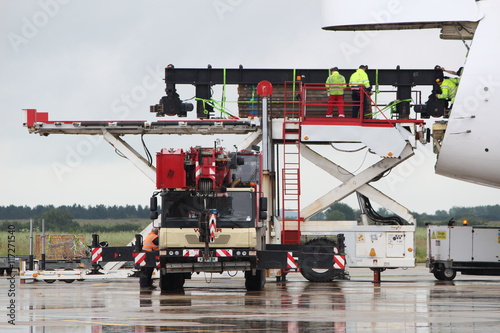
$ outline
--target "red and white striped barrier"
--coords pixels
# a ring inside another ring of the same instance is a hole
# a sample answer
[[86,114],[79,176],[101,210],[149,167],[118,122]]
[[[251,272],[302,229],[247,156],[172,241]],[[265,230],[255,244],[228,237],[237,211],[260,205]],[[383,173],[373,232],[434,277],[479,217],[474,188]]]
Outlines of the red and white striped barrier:
[[334,265],[333,267],[337,269],[345,269],[345,256],[341,255],[334,255]]
[[297,257],[294,257],[292,252],[287,252],[287,269],[297,269],[298,267]]
[[134,253],[134,258],[135,266],[145,266],[146,264],[145,260],[146,258],[146,253],[144,252],[140,252],[138,253]]
[[230,249],[217,249],[215,253],[216,255],[216,257],[232,257],[233,255],[233,251]]
[[92,264],[95,264],[102,260],[102,248],[92,248]]
[[183,252],[183,257],[199,257],[200,255],[200,250],[198,249],[184,249]]
[[337,247],[335,247],[334,250],[334,265],[333,267],[337,269],[345,269],[345,255],[339,255],[339,251]]

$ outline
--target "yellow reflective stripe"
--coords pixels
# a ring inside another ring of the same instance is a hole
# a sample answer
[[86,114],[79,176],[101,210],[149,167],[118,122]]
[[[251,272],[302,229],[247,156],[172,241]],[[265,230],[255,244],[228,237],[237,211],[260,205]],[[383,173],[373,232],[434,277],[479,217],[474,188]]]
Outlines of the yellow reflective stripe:
[[344,89],[345,85],[341,84],[328,84],[327,87],[329,91],[340,91]]
[[441,87],[442,93],[440,96],[448,98],[447,97],[453,96],[456,92],[457,89],[456,86],[454,87],[446,85],[443,84]]
[[159,247],[155,245],[153,246],[147,244],[143,244],[143,248],[141,248],[145,251],[151,251],[158,250],[159,248]]
[[359,81],[351,81],[351,86],[352,84],[357,85],[366,85],[364,84],[369,82],[369,80],[361,80]]
[[360,72],[359,70],[357,71],[351,75],[350,80],[350,85],[353,86],[364,86],[367,88],[370,86],[369,79],[366,73],[362,72]]
[[335,72],[328,77],[326,81],[325,86],[329,95],[342,95],[344,94],[344,90],[347,85],[346,86],[346,81],[344,76],[337,72]]

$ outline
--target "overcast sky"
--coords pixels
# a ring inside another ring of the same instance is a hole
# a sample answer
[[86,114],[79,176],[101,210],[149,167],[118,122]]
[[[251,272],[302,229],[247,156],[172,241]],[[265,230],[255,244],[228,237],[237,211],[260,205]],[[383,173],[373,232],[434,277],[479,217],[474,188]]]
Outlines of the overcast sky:
[[[155,116],[149,113],[149,106],[156,103],[164,93],[163,68],[170,63],[178,67],[236,67],[241,64],[248,68],[356,68],[361,64],[368,64],[372,68],[433,68],[437,63],[454,70],[465,62],[465,49],[461,42],[440,41],[439,30],[395,32],[334,32],[321,30],[320,1],[278,0],[269,1],[253,0],[152,0],[142,1],[120,0],[43,0],[35,1],[1,0],[0,7],[1,60],[0,65],[0,109],[4,117],[1,122],[0,143],[1,165],[0,169],[1,205],[71,205],[75,203],[85,205],[147,205],[149,196],[155,189],[154,185],[128,161],[118,156],[111,147],[99,137],[56,135],[44,137],[29,133],[22,125],[22,109],[33,108],[49,113],[50,120],[154,120]],[[442,177],[434,174],[435,157],[429,144],[417,150],[417,155],[374,185],[413,211],[434,213],[438,209],[447,210],[453,206],[499,204],[497,190]],[[145,140],[153,153],[163,148],[185,148],[206,144],[208,138],[197,136],[147,136]],[[320,172],[309,171],[304,175],[304,204],[339,184],[334,179]],[[336,157],[351,171],[362,170],[378,160],[363,153]],[[243,137],[222,137],[224,145],[231,147]],[[193,97],[194,88],[180,88],[181,98]],[[125,140],[140,149],[138,136],[128,136]],[[355,207],[356,200],[350,198],[345,202]],[[311,172],[320,177],[309,178]]]

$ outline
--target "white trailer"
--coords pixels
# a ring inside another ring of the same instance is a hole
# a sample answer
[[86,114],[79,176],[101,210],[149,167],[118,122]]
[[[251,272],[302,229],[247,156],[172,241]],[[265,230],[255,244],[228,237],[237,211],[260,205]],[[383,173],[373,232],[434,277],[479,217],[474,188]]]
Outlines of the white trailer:
[[427,225],[427,256],[426,265],[438,280],[445,280],[450,281],[454,279],[457,272],[470,275],[500,275],[500,227],[464,226],[439,226]]

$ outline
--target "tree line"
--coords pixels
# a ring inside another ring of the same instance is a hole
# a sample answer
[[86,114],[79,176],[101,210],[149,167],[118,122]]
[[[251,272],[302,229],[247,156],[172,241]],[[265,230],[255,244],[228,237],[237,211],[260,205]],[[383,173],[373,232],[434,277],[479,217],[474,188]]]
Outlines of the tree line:
[[139,219],[143,221],[149,219],[150,212],[148,207],[139,205],[113,206],[98,205],[94,206],[84,206],[75,204],[71,206],[64,206],[55,207],[52,205],[30,207],[26,206],[0,206],[0,220],[3,220],[2,226],[2,230],[6,229],[6,225],[15,225],[18,231],[29,230],[30,226],[30,219],[34,219],[34,231],[41,231],[41,222],[43,218],[46,231],[53,232],[87,233],[102,232],[132,231],[137,232],[142,231],[144,223],[139,222],[113,223],[109,224],[105,223],[97,223],[81,224],[73,219],[86,220],[102,220],[125,219],[135,220]]
[[68,212],[73,219],[116,219],[149,218],[149,207],[138,205],[115,206],[96,205],[84,206],[75,204],[71,206],[64,205],[56,207],[52,205],[38,205],[34,207],[9,205],[10,206],[0,206],[0,220],[16,220],[36,218],[39,217],[46,212],[56,209],[56,210]]
[[[433,214],[412,212],[417,222],[417,226],[424,226],[427,224],[446,224],[453,219],[457,224],[461,224],[463,220],[467,220],[469,225],[480,225],[492,222],[500,222],[500,205],[493,205],[469,207],[453,207],[447,211],[445,210],[438,210]],[[329,221],[355,220],[359,217],[360,212],[343,203],[336,203],[324,211],[315,215],[311,220],[331,220]],[[391,212],[383,208],[377,210],[378,215],[387,216],[393,215]]]
[[443,210],[438,210],[433,214],[425,214],[427,213],[420,214],[414,213],[417,220],[418,225],[425,225],[426,223],[437,224],[447,224],[452,218],[457,224],[461,224],[463,220],[467,220],[469,225],[480,225],[492,222],[500,222],[500,204],[492,205],[469,207],[453,207],[447,211]]
[[[22,206],[0,206],[0,219],[5,221],[14,220],[44,219],[47,230],[92,232],[97,231],[132,231],[138,228],[138,224],[130,223],[115,224],[110,226],[102,225],[81,225],[73,220],[76,219],[149,219],[149,207],[140,205],[112,206],[99,205],[91,206],[74,205],[70,206],[63,206],[55,207],[51,205],[44,206],[40,205],[34,207]],[[446,224],[453,218],[458,224],[467,219],[470,225],[480,225],[492,222],[500,222],[500,204],[484,206],[468,207],[453,207],[448,210],[438,210],[433,214],[412,212],[417,221],[417,226],[425,226],[425,224]],[[315,215],[311,220],[328,220],[332,221],[355,220],[359,218],[360,212],[343,203],[336,203],[324,211]],[[383,208],[378,208],[377,213],[382,216],[389,216],[394,214]],[[29,226],[29,222],[17,222],[19,228],[25,228]]]

